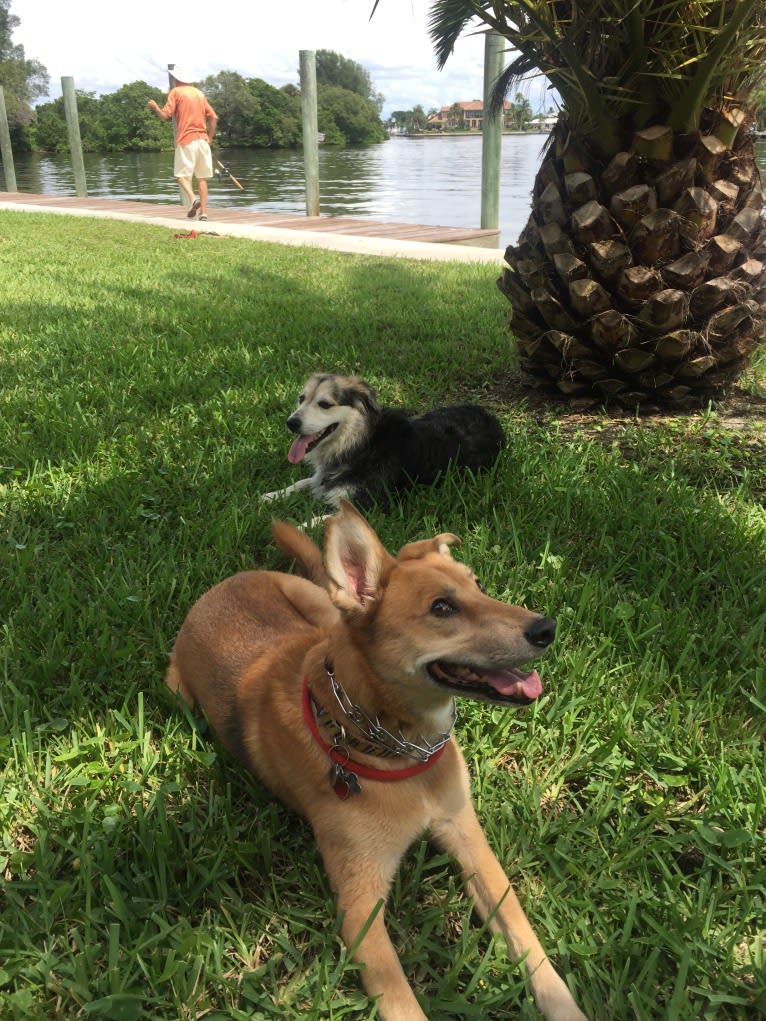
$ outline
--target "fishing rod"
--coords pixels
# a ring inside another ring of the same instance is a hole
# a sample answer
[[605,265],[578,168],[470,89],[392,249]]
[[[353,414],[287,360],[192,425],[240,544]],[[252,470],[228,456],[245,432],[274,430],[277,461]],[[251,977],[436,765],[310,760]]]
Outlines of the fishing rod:
[[240,190],[244,190],[243,186],[240,182],[222,162],[216,159],[216,162],[219,169],[214,169],[215,176],[220,178],[226,174],[231,180]]

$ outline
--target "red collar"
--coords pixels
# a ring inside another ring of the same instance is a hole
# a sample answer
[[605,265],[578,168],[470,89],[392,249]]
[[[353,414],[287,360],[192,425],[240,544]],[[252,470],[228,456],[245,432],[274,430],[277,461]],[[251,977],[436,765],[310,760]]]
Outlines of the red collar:
[[401,769],[383,770],[370,767],[351,759],[342,746],[330,745],[325,741],[319,731],[312,709],[308,677],[304,677],[302,703],[304,719],[314,740],[329,757],[333,764],[330,770],[330,782],[338,797],[344,800],[352,794],[362,791],[357,777],[384,782],[394,782],[410,778],[423,772],[435,764],[444,752],[446,745],[442,747],[427,760]]

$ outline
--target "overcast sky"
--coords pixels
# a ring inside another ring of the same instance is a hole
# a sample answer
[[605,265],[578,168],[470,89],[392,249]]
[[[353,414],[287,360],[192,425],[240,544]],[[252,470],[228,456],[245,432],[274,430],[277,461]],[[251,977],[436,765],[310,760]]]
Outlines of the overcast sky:
[[[385,96],[383,115],[420,104],[427,110],[458,101],[482,98],[484,39],[479,35],[461,38],[444,71],[438,72],[426,26],[430,0],[381,0],[374,16],[369,19],[374,0],[289,0],[283,4],[256,0],[188,0],[183,4],[156,0],[129,0],[124,5],[105,0],[11,0],[9,12],[21,20],[11,39],[24,47],[26,58],[41,62],[51,76],[50,100],[61,95],[61,77],[73,77],[76,89],[104,94],[137,79],[166,90],[168,62],[184,66],[199,78],[222,71],[235,71],[247,78],[261,78],[276,87],[298,82],[299,50],[330,49],[362,65],[368,72],[375,88]],[[539,82],[531,83],[527,95],[535,114],[546,103]]]

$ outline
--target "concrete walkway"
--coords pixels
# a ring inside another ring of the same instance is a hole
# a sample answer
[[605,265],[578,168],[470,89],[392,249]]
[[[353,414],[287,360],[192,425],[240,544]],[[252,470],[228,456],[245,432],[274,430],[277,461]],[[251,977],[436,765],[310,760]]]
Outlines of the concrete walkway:
[[[504,263],[504,250],[459,244],[449,244],[341,233],[344,222],[339,218],[328,231],[327,217],[324,230],[305,230],[292,226],[287,228],[237,221],[230,210],[222,211],[216,220],[216,210],[210,210],[207,223],[188,219],[182,212],[170,214],[170,207],[156,207],[146,203],[124,202],[96,199],[81,199],[31,195],[24,193],[0,193],[0,209],[28,212],[111,219],[146,223],[169,228],[177,232],[194,230],[201,234],[209,233],[247,238],[251,240],[300,246],[355,254],[437,261],[488,263],[501,267]],[[368,228],[374,229],[374,224],[368,223]]]

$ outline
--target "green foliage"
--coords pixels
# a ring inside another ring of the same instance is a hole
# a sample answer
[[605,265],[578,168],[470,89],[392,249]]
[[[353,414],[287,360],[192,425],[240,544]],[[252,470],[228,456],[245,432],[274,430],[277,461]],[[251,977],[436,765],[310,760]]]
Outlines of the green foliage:
[[762,132],[766,130],[766,85],[761,85],[753,92],[752,97],[755,114],[755,121],[757,129]]
[[334,86],[357,94],[363,99],[368,100],[375,105],[379,114],[382,107],[383,97],[375,91],[369,73],[359,64],[333,51],[319,49],[315,55],[317,85]]
[[6,110],[13,146],[22,149],[28,148],[28,138],[26,130],[33,120],[33,101],[48,92],[49,76],[42,64],[33,59],[27,59],[22,45],[13,43],[12,34],[22,21],[10,12],[10,0],[0,0],[0,83],[3,87]]
[[[34,148],[48,151],[64,151],[67,147],[67,131],[65,118],[63,97],[50,103],[41,104],[36,111],[33,133]],[[91,93],[77,92],[78,111],[85,115],[87,108],[88,101],[95,98]],[[81,138],[84,150],[89,151],[89,132],[84,131],[84,124],[81,124]]]
[[[762,765],[766,696],[766,447],[762,422],[747,434],[725,429],[714,414],[640,420],[583,419],[501,397],[512,353],[494,267],[361,257],[212,236],[177,243],[167,228],[113,221],[0,211],[0,451],[0,898],[0,1017],[9,1021],[95,1018],[369,1020],[375,1014],[339,941],[331,893],[307,829],[224,755],[201,721],[179,711],[161,682],[169,650],[189,605],[209,586],[240,568],[284,568],[268,533],[273,512],[303,521],[316,509],[301,493],[279,507],[257,499],[303,473],[288,466],[285,420],[309,371],[360,371],[388,404],[425,407],[444,400],[491,400],[509,440],[494,472],[476,479],[453,476],[368,515],[387,548],[448,530],[463,537],[459,556],[476,569],[490,594],[550,612],[559,619],[558,641],[540,664],[546,694],[521,712],[462,702],[458,728],[483,824],[547,949],[593,1021],[747,1021],[766,1016],[763,926],[766,909],[766,789]],[[537,1019],[519,969],[500,942],[476,924],[453,864],[419,841],[399,870],[388,913],[392,936],[427,1015],[435,1019]]]
[[246,79],[234,72],[223,72],[206,80],[203,85],[204,90],[219,117],[218,136],[223,145],[285,148],[298,146],[301,137],[300,93],[296,90],[277,89],[260,79]]
[[375,143],[387,140],[387,132],[377,113],[375,106],[370,100],[364,99],[358,94],[336,86],[318,86],[318,112],[319,130],[325,132],[327,143],[339,135],[345,144],[359,145]]
[[168,132],[168,124],[160,121],[147,105],[148,98],[157,98],[154,89],[142,80],[124,86],[115,92],[103,96],[98,102],[97,117],[99,134],[103,140],[99,148],[114,151],[155,150],[172,143],[172,132]]
[[[83,150],[90,152],[138,150],[155,151],[162,148],[173,148],[172,128],[166,123],[160,122],[147,106],[148,98],[154,98],[159,102],[164,102],[163,93],[142,82],[136,82],[121,88],[117,92],[99,97],[92,93],[77,91],[76,96],[80,134]],[[68,139],[63,96],[51,102],[38,106],[32,134],[35,148],[47,151],[67,150]]]
[[516,130],[524,130],[528,127],[533,115],[532,109],[528,100],[522,93],[517,93],[513,102],[506,116],[506,121]]
[[457,127],[462,127],[464,120],[464,112],[459,102],[456,102],[449,108],[448,115],[451,124],[453,121]]
[[[33,129],[35,148],[47,151],[67,151],[69,146],[63,96],[51,102],[37,107]],[[82,146],[84,151],[100,151],[105,147],[104,136],[100,116],[101,105],[94,93],[76,91],[76,98]]]
[[219,118],[217,129],[217,137],[223,145],[240,145],[244,137],[248,135],[250,126],[257,110],[257,101],[245,78],[236,72],[224,71],[215,76],[210,77],[200,84]]
[[402,111],[394,111],[391,115],[389,122],[398,129],[403,129],[410,132],[419,132],[425,130],[427,126],[428,119],[422,105],[418,104],[412,110]]
[[301,143],[302,137],[300,94],[297,90],[293,91],[278,90],[261,79],[252,79],[246,83],[253,113],[251,122],[243,133],[243,138],[250,138],[250,143],[258,147],[295,148]]
[[[296,148],[302,143],[300,91],[292,85],[277,89],[261,79],[247,79],[235,72],[225,71],[204,80],[201,85],[219,117],[217,139],[224,146],[267,148]],[[139,80],[124,86],[115,92],[99,97],[83,92],[77,93],[81,140],[85,151],[159,150],[173,147],[172,126],[160,120],[146,107],[151,97],[164,106],[165,94]],[[387,135],[374,102],[339,86],[320,86],[318,90],[318,126],[326,135],[326,144],[345,146],[385,141]],[[38,107],[32,133],[34,147],[45,150],[64,148],[68,145],[63,102],[62,98]]]

